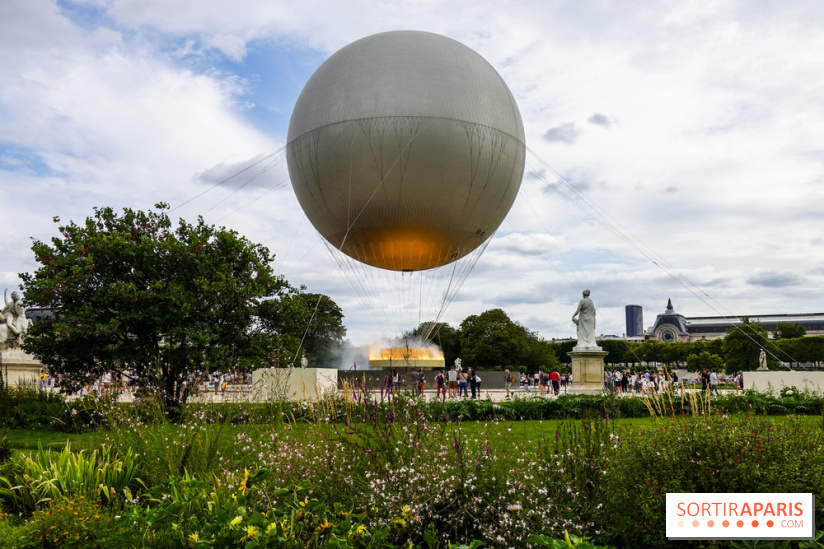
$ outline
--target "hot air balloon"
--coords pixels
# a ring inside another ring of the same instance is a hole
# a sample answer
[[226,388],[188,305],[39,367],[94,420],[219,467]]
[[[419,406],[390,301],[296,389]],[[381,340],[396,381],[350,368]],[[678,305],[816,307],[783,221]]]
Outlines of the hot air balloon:
[[[453,297],[456,270],[443,267],[479,252],[505,218],[518,193],[524,169],[525,149],[523,122],[511,92],[495,69],[477,53],[457,41],[432,33],[415,31],[395,31],[372,35],[349,44],[331,56],[313,74],[301,92],[290,121],[286,154],[290,179],[299,202],[308,219],[328,243],[360,265],[402,273],[447,270]],[[374,275],[361,270],[353,275],[360,284]],[[436,310],[444,310],[440,299],[446,299],[448,290],[435,297]]]

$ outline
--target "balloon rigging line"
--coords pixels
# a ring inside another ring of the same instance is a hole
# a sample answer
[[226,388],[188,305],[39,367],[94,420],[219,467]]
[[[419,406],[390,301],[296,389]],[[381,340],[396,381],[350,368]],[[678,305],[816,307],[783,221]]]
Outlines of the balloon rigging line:
[[241,210],[258,201],[272,192],[283,186],[283,184],[279,184],[272,187],[253,199],[224,214],[216,219],[215,222],[217,223],[231,215]]
[[[529,152],[544,166],[552,172],[559,181],[587,206],[586,208],[562,190],[560,185],[553,185],[541,174],[535,171],[530,172],[573,205],[594,220],[606,228],[620,239],[629,244],[662,271],[706,305],[727,322],[732,328],[737,330],[761,348],[764,348],[760,343],[734,323],[731,319],[739,317],[734,315],[725,307],[683,274],[679,272],[640,239],[614,219],[602,208],[578,189],[575,185],[530,149]],[[730,314],[725,316],[711,303],[704,299],[701,294]],[[790,355],[776,346],[767,339],[766,343],[792,359]],[[778,360],[777,356],[770,350],[764,349],[774,358]]]
[[[576,273],[572,268],[557,242],[544,223],[542,218],[538,214],[534,207],[535,201],[526,199],[534,216],[546,235],[550,236],[555,247],[559,255],[569,271],[575,279],[577,286],[571,283],[566,274],[556,267],[553,262],[549,261],[550,265],[560,274],[570,288],[582,291],[584,287]],[[632,347],[624,340],[628,351],[636,358],[638,363],[644,363]],[[528,172],[538,179],[542,177],[539,173],[530,168]],[[610,329],[615,330],[607,317],[603,317]],[[521,192],[525,195],[527,194],[526,185],[521,185]],[[548,256],[541,254],[548,260]]]
[[314,319],[319,307],[320,302],[324,294],[318,293],[318,298],[309,320],[306,328],[300,342],[292,361],[293,363],[296,361],[301,349],[302,348],[306,337]]
[[234,178],[239,175],[265,161],[279,154],[286,149],[285,145],[274,152],[247,166],[215,184],[211,187],[201,192],[169,210],[170,212],[175,211],[180,208],[197,199]]
[[[253,181],[266,173],[279,162],[279,158],[276,158],[273,162],[265,166],[258,172],[237,188],[226,196],[221,199],[214,205],[210,209],[205,211],[204,214],[210,213],[230,198],[243,189]],[[289,180],[288,175],[277,183],[274,188],[276,188],[284,184]]]
[[[583,289],[583,285],[575,272],[571,267],[565,255],[562,251],[555,238],[546,226],[541,218],[535,209],[535,201],[531,200],[527,197],[526,201],[539,225],[543,230],[544,234],[549,235],[555,248],[569,271],[575,279],[579,291]],[[555,269],[565,280],[570,287],[577,288],[566,278],[566,274],[559,269],[550,261],[550,263]],[[521,185],[520,193],[526,195],[528,192],[525,185]],[[537,178],[541,177],[535,171],[530,169],[529,172]],[[549,257],[545,254],[542,254],[548,261]]]

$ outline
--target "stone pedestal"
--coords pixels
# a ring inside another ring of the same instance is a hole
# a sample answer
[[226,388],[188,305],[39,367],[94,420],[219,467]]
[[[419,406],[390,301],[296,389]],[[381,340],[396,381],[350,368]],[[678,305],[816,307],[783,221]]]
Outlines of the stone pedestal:
[[8,379],[3,379],[11,386],[19,386],[23,385],[35,388],[39,387],[40,373],[43,367],[40,362],[30,355],[18,348],[4,348],[0,347],[0,375],[4,376],[8,375]]
[[609,353],[598,348],[592,349],[574,349],[568,353],[572,360],[572,367],[573,383],[570,392],[578,394],[601,394],[604,388],[604,359]]

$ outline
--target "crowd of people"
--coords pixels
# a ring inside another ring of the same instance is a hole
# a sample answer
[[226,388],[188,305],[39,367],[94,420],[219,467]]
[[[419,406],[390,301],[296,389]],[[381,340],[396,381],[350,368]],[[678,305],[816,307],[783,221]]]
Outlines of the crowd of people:
[[685,390],[685,385],[701,383],[702,390],[717,394],[719,383],[723,381],[732,381],[736,392],[743,390],[743,372],[739,371],[730,379],[722,379],[717,372],[705,369],[700,372],[699,377],[694,380],[690,379],[680,379],[675,372],[659,371],[639,371],[633,372],[616,369],[611,371],[605,370],[604,375],[604,387],[608,390],[620,393],[629,393],[652,394],[666,391],[670,388]]
[[[480,398],[483,381],[478,372],[473,368],[463,369],[453,366],[448,370],[435,371],[433,381],[437,399]],[[562,374],[556,370],[544,372],[540,371],[534,374],[514,373],[507,369],[503,373],[503,386],[506,392],[506,396],[510,397],[519,386],[522,391],[529,393],[535,388],[542,395],[559,395],[562,389],[566,391],[572,383],[572,374]],[[393,369],[385,374],[383,384],[386,392],[395,392],[409,387],[415,396],[423,395],[427,387],[426,375],[423,369],[413,369],[402,376],[397,369]]]
[[[78,382],[76,377],[71,384],[61,374],[54,374],[43,368],[39,374],[39,388],[43,390],[56,391],[66,395],[75,395],[82,396],[87,394],[114,395],[134,393],[140,385],[137,379],[127,370],[106,372],[99,376],[88,374],[83,381]],[[252,373],[228,372],[215,372],[198,379],[194,384],[198,386],[200,392],[206,394],[213,391],[215,395],[222,393],[237,386],[248,386],[252,384]],[[190,382],[186,380],[182,383],[181,391],[185,391]]]
[[[454,366],[448,371],[438,371],[434,378],[437,399],[467,398],[478,398],[481,394],[482,380],[475,369],[459,370]],[[417,396],[422,395],[426,387],[426,379],[423,369],[409,371],[409,380],[413,394]],[[400,391],[405,382],[395,368],[386,374],[384,378],[384,386],[388,392]]]

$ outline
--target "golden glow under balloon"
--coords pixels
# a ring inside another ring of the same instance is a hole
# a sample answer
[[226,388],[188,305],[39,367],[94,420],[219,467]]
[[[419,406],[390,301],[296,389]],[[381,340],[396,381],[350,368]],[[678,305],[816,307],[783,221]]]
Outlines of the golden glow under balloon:
[[445,364],[443,354],[438,348],[432,347],[393,347],[389,348],[375,348],[370,350],[370,354],[369,363],[371,368],[394,369],[402,370],[405,369],[415,369],[422,368],[426,370],[437,369],[443,369]]

